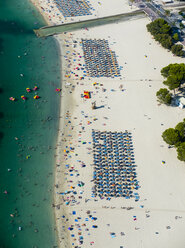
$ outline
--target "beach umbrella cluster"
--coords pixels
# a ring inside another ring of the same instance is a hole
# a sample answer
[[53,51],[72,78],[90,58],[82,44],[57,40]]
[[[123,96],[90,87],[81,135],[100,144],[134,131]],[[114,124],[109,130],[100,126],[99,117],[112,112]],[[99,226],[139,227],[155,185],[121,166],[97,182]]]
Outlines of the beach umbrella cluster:
[[86,67],[87,73],[88,71],[89,76],[94,77],[116,77],[120,76],[120,69],[117,61],[115,52],[110,49],[109,47],[108,40],[102,39],[93,39],[95,40],[89,39],[82,39],[82,48],[83,50]]
[[94,168],[94,173],[93,177],[94,183],[93,192],[93,196],[99,196],[100,198],[107,197],[124,197],[127,199],[134,197],[137,202],[139,200],[139,196],[137,192],[135,193],[133,192],[139,189],[139,184],[138,184],[135,161],[134,154],[133,150],[132,137],[131,133],[127,131],[123,132],[112,132],[104,131],[104,132],[93,130],[92,132],[93,146]]
[[90,10],[93,9],[90,6],[89,1],[81,0],[54,0],[59,10],[62,14],[65,17],[82,16],[90,15],[92,14]]
[[[33,91],[35,92],[35,95],[33,97],[34,99],[38,99],[41,97],[37,95],[36,92],[38,89],[37,85],[36,87],[35,85],[33,89],[27,88],[26,87],[26,92],[29,93]],[[21,99],[24,101],[28,99],[27,98],[25,95],[21,95]],[[18,100],[14,97],[9,97],[9,100],[12,101],[16,101]]]

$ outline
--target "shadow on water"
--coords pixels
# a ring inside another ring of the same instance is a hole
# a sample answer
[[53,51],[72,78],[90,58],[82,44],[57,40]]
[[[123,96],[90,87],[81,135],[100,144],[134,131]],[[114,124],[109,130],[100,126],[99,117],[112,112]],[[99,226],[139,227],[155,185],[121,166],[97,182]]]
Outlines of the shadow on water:
[[4,118],[4,113],[2,112],[0,112],[0,119]]
[[0,248],[9,248],[7,246],[3,244],[2,240],[0,240]]
[[[26,29],[26,27],[20,23],[18,22],[7,20],[1,20],[0,18],[0,34],[5,34],[18,35],[22,35],[23,33],[26,34],[24,33],[30,34],[28,33],[32,34],[34,32],[30,29]],[[2,38],[0,38],[0,52],[1,50],[2,42]]]
[[2,140],[4,136],[3,132],[0,131],[0,142],[1,144],[1,140]]
[[[0,36],[0,52],[4,51],[3,50],[3,40]],[[0,94],[1,92],[1,87],[0,89]]]

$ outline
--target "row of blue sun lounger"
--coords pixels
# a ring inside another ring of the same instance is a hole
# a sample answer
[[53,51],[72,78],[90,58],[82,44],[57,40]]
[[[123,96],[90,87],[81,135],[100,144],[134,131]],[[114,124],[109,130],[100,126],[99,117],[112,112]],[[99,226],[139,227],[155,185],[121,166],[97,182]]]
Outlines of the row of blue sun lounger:
[[93,192],[93,197],[99,196],[100,198],[123,197],[127,199],[131,198],[135,198],[135,202],[139,200],[139,195],[134,191],[139,189],[139,183],[137,179],[136,167],[134,157],[131,133],[127,132],[103,132],[92,130],[93,145],[94,167],[94,172],[93,179],[94,183]]
[[81,0],[54,0],[59,10],[62,14],[64,17],[68,17],[83,16],[90,15],[92,14],[91,11],[92,8],[90,6],[89,1]]
[[108,40],[102,39],[93,39],[95,40],[89,39],[82,39],[82,48],[83,50],[86,67],[86,69],[90,77],[116,77],[120,76],[120,70],[115,53],[115,52],[110,49],[109,47]]

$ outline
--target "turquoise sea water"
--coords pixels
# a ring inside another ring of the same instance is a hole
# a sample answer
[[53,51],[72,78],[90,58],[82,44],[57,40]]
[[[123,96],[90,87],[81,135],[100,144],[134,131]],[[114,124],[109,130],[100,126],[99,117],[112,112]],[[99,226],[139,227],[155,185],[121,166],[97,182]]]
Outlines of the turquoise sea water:
[[[34,247],[49,248],[53,247],[57,245],[56,235],[55,231],[54,212],[52,207],[53,199],[54,169],[55,157],[54,158],[58,125],[59,105],[60,95],[55,92],[55,88],[60,86],[60,66],[58,48],[53,38],[40,39],[35,36],[32,29],[41,27],[45,24],[41,16],[28,0],[0,0],[0,248],[30,248]],[[37,100],[33,100],[34,92],[26,93],[26,87],[32,88],[36,85],[39,87],[38,94],[41,98]],[[16,98],[17,102],[11,102],[8,98],[12,96]],[[24,102],[20,97],[24,94],[28,99]],[[3,193],[6,190],[8,194]],[[20,74],[24,75],[22,78]],[[25,157],[29,155],[28,159]]]

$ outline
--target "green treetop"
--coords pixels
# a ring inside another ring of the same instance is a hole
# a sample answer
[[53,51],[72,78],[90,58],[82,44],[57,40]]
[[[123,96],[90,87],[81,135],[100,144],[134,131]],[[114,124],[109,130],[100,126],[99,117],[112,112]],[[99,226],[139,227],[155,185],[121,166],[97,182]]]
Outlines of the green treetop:
[[174,75],[178,77],[177,78],[178,80],[183,82],[184,80],[185,82],[185,64],[183,63],[179,63],[181,64],[174,63],[176,64],[170,64],[162,69],[161,72],[161,73],[163,77],[174,76]]
[[177,148],[177,154],[178,154],[177,158],[182,161],[185,161],[185,142],[181,143]]
[[166,81],[165,81],[162,83],[168,86],[170,90],[174,90],[178,88],[179,88],[180,84],[180,82],[178,81],[176,76],[169,76]]
[[167,129],[163,132],[162,137],[165,142],[170,145],[176,145],[179,141],[180,143],[180,136],[178,132],[179,131],[172,128],[168,128],[170,129]]
[[147,23],[147,28],[149,32],[153,35],[160,34],[170,34],[171,32],[171,28],[165,20],[161,18],[157,19],[154,21],[148,24]]
[[[147,25],[147,30],[153,35],[154,39],[160,43],[164,48],[172,50],[173,54],[177,55],[178,56],[183,56],[184,53],[182,45],[177,45],[173,44],[175,43],[179,40],[179,36],[178,33],[173,34],[173,30],[170,26],[164,19],[160,18],[148,24]],[[167,13],[169,13],[168,10]]]
[[175,33],[173,36],[174,41],[177,42],[179,40],[179,36],[178,33]]
[[175,128],[177,131],[178,129],[179,136],[180,134],[181,141],[185,141],[185,118],[184,121],[177,124]]
[[156,94],[157,97],[159,102],[162,103],[167,104],[167,105],[171,104],[172,98],[172,97],[169,91],[165,88],[161,88]]
[[171,49],[172,53],[175,55],[179,56],[183,56],[184,54],[183,47],[184,46],[180,44],[176,44],[172,46]]
[[161,72],[162,76],[168,79],[162,83],[168,86],[170,90],[176,90],[174,89],[181,87],[179,86],[185,82],[185,64],[183,63],[179,64],[175,63],[176,64],[170,64],[162,69]]

